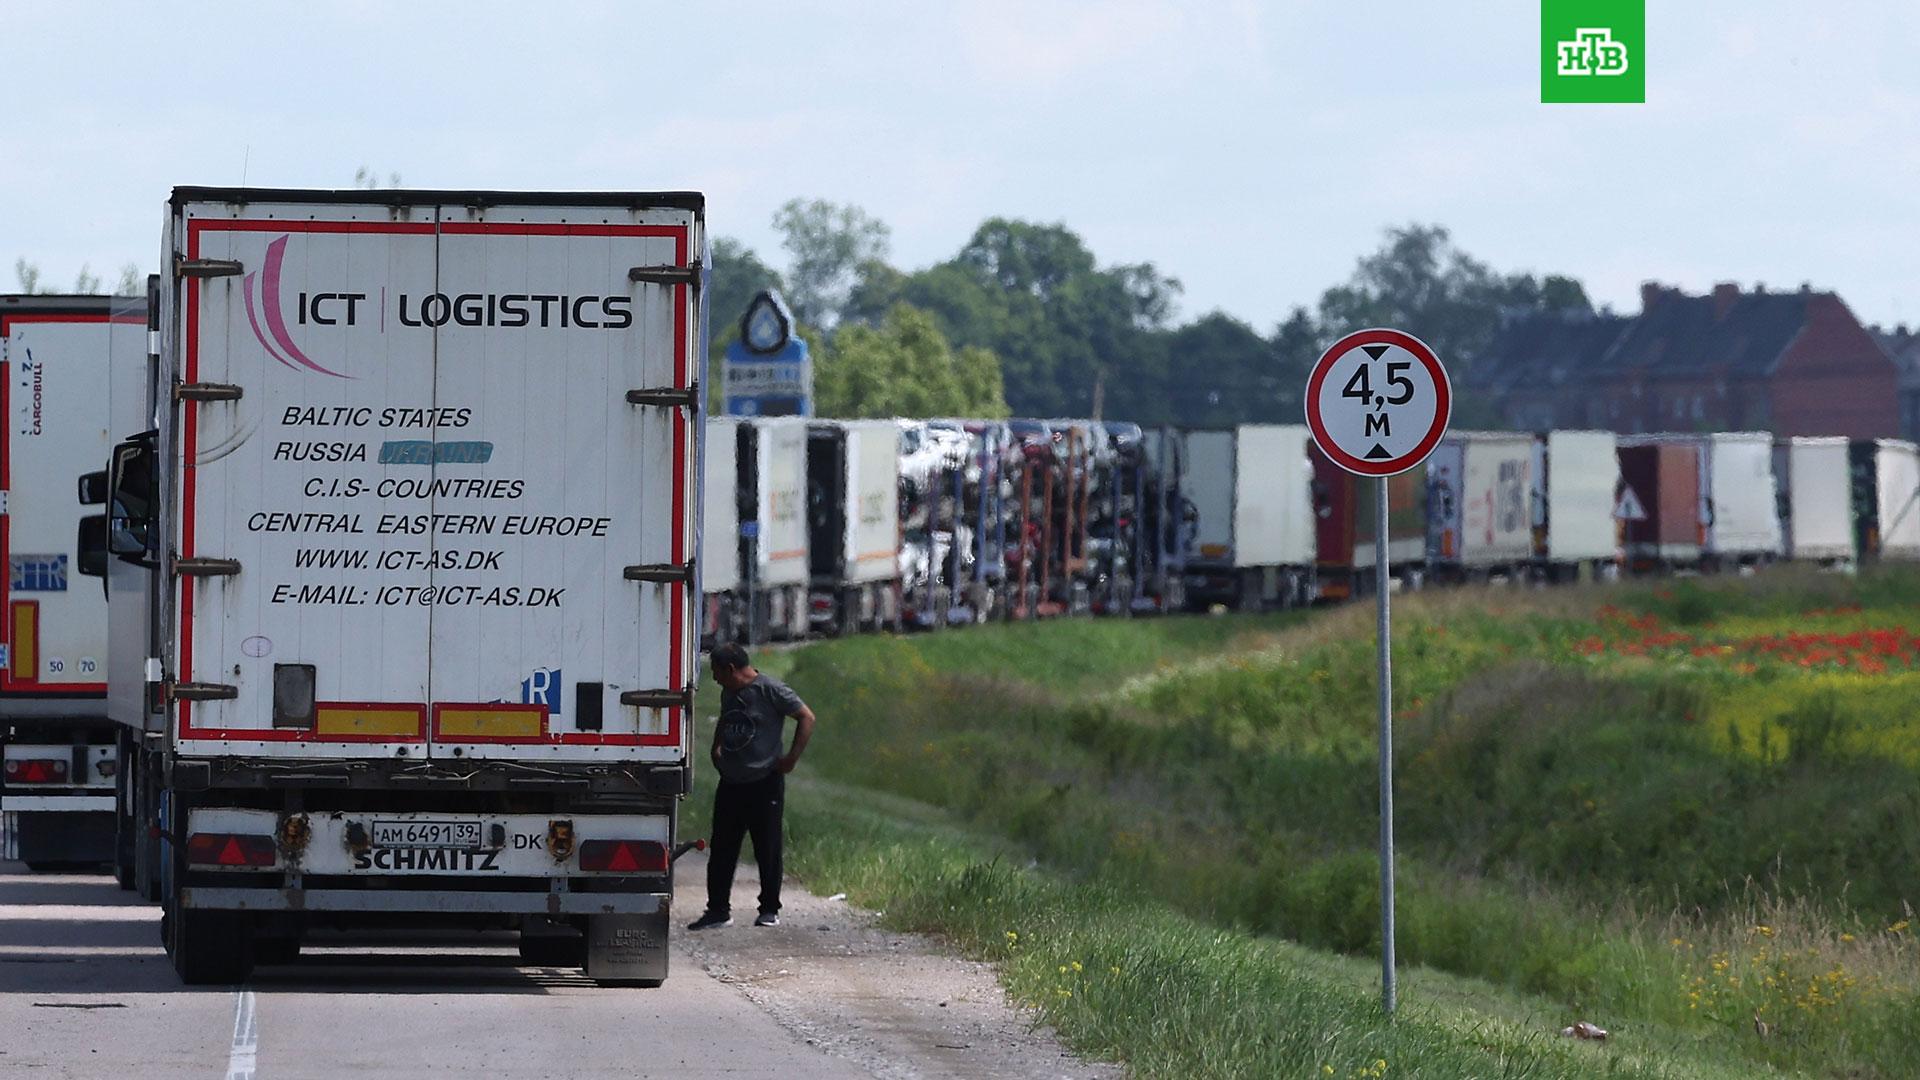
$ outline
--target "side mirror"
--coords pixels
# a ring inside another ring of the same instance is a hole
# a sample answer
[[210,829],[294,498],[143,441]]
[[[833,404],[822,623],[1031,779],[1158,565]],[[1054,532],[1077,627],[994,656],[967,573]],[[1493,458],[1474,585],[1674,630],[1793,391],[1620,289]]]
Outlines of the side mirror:
[[106,504],[109,491],[106,470],[82,474],[78,479],[78,502],[84,506],[93,506]]
[[109,555],[109,529],[107,516],[103,514],[84,516],[79,520],[76,543],[78,572],[83,575],[104,578],[107,570]]
[[108,473],[112,507],[108,541],[110,554],[149,569],[158,565],[155,520],[156,488],[154,440],[149,433],[116,445]]

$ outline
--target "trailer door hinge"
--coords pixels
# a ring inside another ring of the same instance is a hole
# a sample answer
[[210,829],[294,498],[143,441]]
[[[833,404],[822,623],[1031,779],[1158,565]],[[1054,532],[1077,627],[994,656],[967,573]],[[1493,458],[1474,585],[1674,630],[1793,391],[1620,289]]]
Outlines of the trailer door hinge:
[[699,390],[697,382],[693,385],[685,388],[673,387],[663,387],[632,390],[627,392],[626,399],[629,404],[648,406],[692,408],[697,403]]
[[625,579],[631,581],[667,584],[684,584],[691,585],[694,579],[694,562],[690,559],[687,563],[677,564],[669,563],[626,566],[622,574]]
[[194,401],[207,402],[240,400],[243,395],[243,388],[237,385],[220,383],[175,383],[174,396],[176,401]]
[[655,266],[637,266],[629,269],[628,277],[631,282],[651,284],[699,286],[700,275],[696,268],[670,265],[659,265]]
[[207,278],[240,275],[244,269],[240,260],[206,258],[196,259],[189,259],[176,255],[175,262],[175,276],[201,278]]
[[241,570],[241,563],[234,559],[210,557],[178,558],[174,564],[176,574],[183,576],[201,577],[230,576],[237,575]]
[[677,708],[690,709],[693,703],[694,689],[690,686],[682,690],[662,689],[640,690],[623,692],[620,696],[620,704],[645,708]]
[[174,701],[190,701],[232,700],[238,698],[238,687],[229,684],[186,682],[170,684],[166,691],[167,696]]

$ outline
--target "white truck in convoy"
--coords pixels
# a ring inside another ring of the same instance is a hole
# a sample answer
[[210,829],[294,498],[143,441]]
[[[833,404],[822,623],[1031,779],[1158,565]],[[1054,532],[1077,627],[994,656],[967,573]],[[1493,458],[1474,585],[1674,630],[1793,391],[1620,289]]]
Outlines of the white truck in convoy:
[[892,420],[817,420],[807,423],[807,547],[811,568],[811,622],[820,631],[842,635],[900,625],[902,611],[899,514],[900,426]]
[[1778,485],[1778,511],[1786,557],[1836,567],[1852,567],[1855,563],[1855,518],[1849,456],[1849,440],[1844,437],[1801,437],[1777,438],[1773,451],[1773,469]]
[[1437,577],[1459,580],[1501,575],[1511,576],[1530,566],[1533,556],[1533,517],[1529,504],[1533,488],[1534,440],[1528,433],[1449,431],[1427,461],[1428,507],[1428,565]]
[[1622,547],[1615,516],[1621,477],[1615,433],[1603,431],[1555,430],[1533,439],[1531,506],[1534,535],[1534,555],[1537,573],[1548,581],[1591,578],[1617,579]]
[[135,858],[140,882],[163,903],[166,950],[186,983],[238,981],[253,964],[292,957],[309,926],[389,921],[517,927],[529,958],[582,965],[597,980],[654,984],[665,977],[679,798],[688,792],[700,592],[695,556],[701,505],[704,201],[697,193],[624,194],[176,189],[168,207],[149,427],[122,435],[105,474],[107,574],[115,612],[109,712],[136,740],[122,812],[156,837]]
[[1317,557],[1312,463],[1309,454],[1311,431],[1304,425],[1241,425],[1234,431],[1234,449],[1231,557],[1239,582],[1239,610],[1256,611],[1269,605],[1287,608],[1307,606],[1317,594],[1314,572]]
[[741,420],[738,431],[735,493],[739,501],[742,535],[740,575],[747,604],[747,638],[752,641],[805,639],[811,622],[809,599],[811,580],[808,507],[808,423],[805,419],[764,417]]
[[0,559],[7,569],[0,590],[0,735],[4,736],[4,769],[0,779],[0,810],[8,816],[10,851],[32,868],[111,863],[124,867],[114,812],[119,758],[118,733],[107,717],[108,607],[104,594],[81,574],[78,528],[84,511],[76,498],[76,483],[106,460],[117,391],[123,416],[131,394],[143,394],[148,328],[144,298],[92,296],[0,296],[0,483]]

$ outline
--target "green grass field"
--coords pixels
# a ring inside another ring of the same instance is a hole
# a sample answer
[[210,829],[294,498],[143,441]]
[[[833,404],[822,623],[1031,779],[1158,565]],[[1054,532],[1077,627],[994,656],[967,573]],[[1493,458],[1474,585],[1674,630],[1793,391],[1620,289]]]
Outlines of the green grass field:
[[[1920,900],[1920,637],[1920,574],[1833,576],[1775,571],[1750,579],[1614,588],[1427,592],[1396,605],[1396,786],[1405,1017],[1383,1026],[1374,1001],[1378,940],[1371,608],[1362,605],[1301,615],[1055,623],[824,643],[765,658],[823,717],[791,808],[795,870],[1001,962],[1009,987],[1087,1050],[1122,1057],[1139,1076],[1363,1074],[1385,1059],[1390,1075],[1748,1075],[1767,1070],[1834,1076],[1920,1076],[1920,959],[1909,905]],[[1577,1018],[1615,1030],[1607,1044],[1575,1046],[1553,1035]]]

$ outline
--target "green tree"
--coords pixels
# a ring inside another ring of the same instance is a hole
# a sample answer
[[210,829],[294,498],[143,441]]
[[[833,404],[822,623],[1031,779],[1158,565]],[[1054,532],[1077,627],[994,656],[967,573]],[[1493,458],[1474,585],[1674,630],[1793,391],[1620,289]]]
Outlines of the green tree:
[[73,292],[78,295],[88,295],[97,294],[100,290],[101,278],[97,275],[90,272],[90,267],[84,263],[76,276]]
[[1009,404],[1022,415],[1087,415],[1093,409],[1096,386],[1104,391],[1106,416],[1130,416],[1124,409],[1155,400],[1161,350],[1153,335],[1170,316],[1180,285],[1146,264],[1101,268],[1081,238],[1063,225],[994,218],[982,224],[953,260],[907,275],[869,271],[849,298],[848,316],[869,321],[902,301],[935,314],[943,331],[956,345],[989,348],[1000,358]]
[[130,262],[123,265],[115,289],[115,295],[124,296],[144,296],[146,292],[144,275],[140,274],[138,263]]
[[25,294],[34,294],[49,290],[42,290],[40,284],[42,275],[38,266],[23,258],[18,258],[15,264],[15,274],[20,291]]
[[1319,320],[1329,340],[1364,326],[1387,326],[1408,329],[1432,346],[1457,377],[1466,374],[1499,327],[1502,315],[1517,310],[1591,309],[1584,290],[1577,280],[1553,274],[1537,281],[1531,274],[1500,275],[1453,244],[1448,229],[1435,225],[1413,224],[1389,230],[1381,249],[1362,257],[1348,283],[1328,289],[1320,300]]
[[903,303],[897,305],[876,325],[852,323],[841,327],[815,357],[815,407],[819,415],[848,418],[961,416],[974,417],[1003,417],[1007,412],[998,361],[990,351],[973,346],[955,351],[931,315]]
[[890,242],[889,226],[857,207],[820,200],[791,199],[775,212],[772,223],[790,256],[787,299],[798,320],[832,330],[861,279],[863,271],[875,264],[884,265]]

